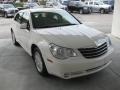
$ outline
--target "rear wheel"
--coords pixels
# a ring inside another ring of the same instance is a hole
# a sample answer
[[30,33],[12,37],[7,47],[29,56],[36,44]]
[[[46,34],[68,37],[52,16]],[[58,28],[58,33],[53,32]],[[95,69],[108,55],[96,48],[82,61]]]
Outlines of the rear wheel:
[[92,9],[90,7],[89,11],[90,15],[92,13]]
[[38,72],[43,76],[47,76],[48,74],[44,61],[42,57],[42,55],[39,49],[36,47],[35,49],[34,47],[33,54],[33,58],[35,62],[35,66],[36,66]]
[[101,14],[104,14],[105,12],[104,8],[103,10],[102,8],[100,11]]
[[8,18],[8,16],[6,12],[4,14],[5,19],[6,18]]

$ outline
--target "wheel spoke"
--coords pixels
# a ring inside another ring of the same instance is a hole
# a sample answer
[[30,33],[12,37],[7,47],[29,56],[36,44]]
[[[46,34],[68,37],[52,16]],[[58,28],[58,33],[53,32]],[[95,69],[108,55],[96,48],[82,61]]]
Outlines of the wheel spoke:
[[39,72],[41,72],[43,68],[43,66],[40,54],[37,52],[35,54],[35,60],[36,66]]

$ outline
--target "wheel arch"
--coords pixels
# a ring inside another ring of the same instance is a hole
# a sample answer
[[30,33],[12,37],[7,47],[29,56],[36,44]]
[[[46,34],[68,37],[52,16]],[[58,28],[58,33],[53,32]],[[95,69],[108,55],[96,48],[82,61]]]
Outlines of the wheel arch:
[[11,29],[10,29],[12,33],[13,31],[12,27]]
[[100,8],[99,11],[102,10],[106,10],[104,8]]
[[34,55],[33,57],[34,49],[37,48],[38,48],[40,52],[40,54],[42,58],[45,65],[46,71],[47,69],[47,73],[48,73],[48,69],[47,64],[43,55],[40,48],[35,44],[32,44],[31,47],[31,55],[34,61]]
[[[34,48],[38,48],[38,46],[36,44],[33,44],[31,45],[31,55],[33,58]],[[40,49],[39,49],[40,50]],[[41,51],[40,52],[41,52]]]

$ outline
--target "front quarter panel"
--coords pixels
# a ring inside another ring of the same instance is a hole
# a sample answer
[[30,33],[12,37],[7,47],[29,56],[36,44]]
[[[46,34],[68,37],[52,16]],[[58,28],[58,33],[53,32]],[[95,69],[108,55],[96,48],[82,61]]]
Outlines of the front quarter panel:
[[49,42],[42,37],[41,36],[40,34],[37,34],[34,30],[31,34],[31,39],[29,39],[29,49],[27,51],[31,57],[32,55],[32,53],[31,48],[33,44],[37,46],[40,50],[43,58],[46,65],[46,68],[49,69],[47,68],[49,65],[47,62],[48,55],[49,56],[51,56],[51,53],[49,49]]

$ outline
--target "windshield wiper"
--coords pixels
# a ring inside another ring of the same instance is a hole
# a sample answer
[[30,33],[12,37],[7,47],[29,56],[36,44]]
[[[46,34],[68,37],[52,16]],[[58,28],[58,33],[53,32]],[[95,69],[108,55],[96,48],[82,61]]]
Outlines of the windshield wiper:
[[67,26],[74,25],[78,25],[76,24],[64,24],[62,25],[58,25],[61,26]]
[[59,25],[56,25],[52,26],[54,25],[49,25],[37,27],[35,28],[47,28],[56,27],[65,26],[76,25],[78,24],[63,24],[61,25],[57,24]]

